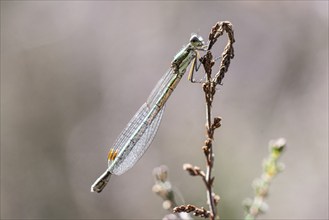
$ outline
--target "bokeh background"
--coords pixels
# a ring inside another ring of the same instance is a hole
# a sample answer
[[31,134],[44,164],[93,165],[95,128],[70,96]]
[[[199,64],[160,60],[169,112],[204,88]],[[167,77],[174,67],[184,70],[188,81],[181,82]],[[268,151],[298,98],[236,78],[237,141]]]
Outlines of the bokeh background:
[[[165,163],[169,168],[171,182],[182,195],[185,202],[206,207],[205,189],[200,179],[191,177],[181,167],[186,162],[205,168],[201,147],[204,141],[205,107],[201,84],[191,84],[184,78],[169,100],[159,131],[149,150],[134,167],[122,176],[112,178],[110,183],[101,194],[91,193],[90,186],[107,167],[107,151],[118,135],[135,112],[146,99],[153,87],[168,68],[173,57],[189,39],[192,31],[207,38],[210,28],[218,21],[232,21],[235,33],[235,57],[221,87],[216,95],[213,108],[214,114],[223,117],[222,127],[218,129],[215,138],[215,192],[221,196],[219,212],[222,219],[243,219],[242,199],[253,196],[251,185],[254,178],[260,176],[262,159],[268,154],[268,141],[281,137],[287,138],[288,147],[282,159],[287,169],[275,179],[267,201],[271,209],[261,219],[328,219],[328,1],[190,1],[162,1],[158,2],[146,1],[1,1],[1,219],[161,219],[167,212],[162,209],[162,200],[151,192],[153,183],[152,168]],[[216,48],[219,54],[227,40],[224,36]],[[197,77],[202,78],[202,72]]]

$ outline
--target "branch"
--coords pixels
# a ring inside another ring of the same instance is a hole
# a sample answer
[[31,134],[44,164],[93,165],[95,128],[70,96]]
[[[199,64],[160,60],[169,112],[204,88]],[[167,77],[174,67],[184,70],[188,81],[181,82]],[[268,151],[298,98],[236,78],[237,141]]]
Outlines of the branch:
[[[202,217],[209,218],[213,220],[218,216],[216,209],[220,197],[213,192],[213,185],[215,177],[212,176],[212,170],[214,163],[213,142],[215,129],[219,128],[221,125],[221,118],[219,117],[212,118],[211,110],[217,85],[222,85],[222,81],[230,65],[230,61],[234,56],[233,42],[235,42],[234,38],[234,34],[231,23],[227,21],[219,22],[214,26],[213,26],[209,35],[209,43],[207,52],[200,60],[204,68],[206,76],[206,80],[203,84],[203,90],[205,95],[206,107],[206,139],[202,148],[206,159],[206,165],[207,167],[206,172],[201,171],[199,167],[194,167],[189,164],[184,164],[184,169],[188,171],[191,176],[200,176],[205,184],[207,191],[207,203],[209,207],[209,212],[202,207],[197,210],[203,210],[203,213]],[[226,31],[228,35],[228,42],[222,54],[222,58],[219,70],[212,78],[212,69],[215,63],[211,50],[213,46],[217,41],[219,37],[223,35]],[[183,211],[190,210],[188,207],[181,206],[174,209],[175,210]]]

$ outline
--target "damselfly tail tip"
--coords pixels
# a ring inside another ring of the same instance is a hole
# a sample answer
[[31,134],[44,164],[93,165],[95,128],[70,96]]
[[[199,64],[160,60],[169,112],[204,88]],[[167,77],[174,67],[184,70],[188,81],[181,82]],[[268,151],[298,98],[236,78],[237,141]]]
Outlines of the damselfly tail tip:
[[105,187],[109,181],[112,174],[110,173],[112,172],[107,171],[103,173],[95,182],[91,187],[91,192],[95,192],[100,193]]

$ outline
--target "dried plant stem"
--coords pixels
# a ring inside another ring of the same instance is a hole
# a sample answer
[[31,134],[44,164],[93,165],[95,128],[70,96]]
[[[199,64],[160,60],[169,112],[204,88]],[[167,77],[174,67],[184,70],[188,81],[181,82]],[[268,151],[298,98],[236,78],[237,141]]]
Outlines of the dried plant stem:
[[[213,187],[214,177],[212,177],[212,170],[214,162],[213,144],[214,134],[215,129],[221,126],[220,122],[222,118],[216,117],[212,123],[212,116],[211,112],[213,99],[216,92],[216,87],[218,84],[222,84],[222,80],[224,77],[227,71],[230,64],[230,59],[234,58],[234,50],[232,45],[235,41],[231,22],[224,21],[226,22],[218,22],[212,29],[209,35],[209,44],[207,53],[200,59],[204,67],[206,75],[206,81],[203,85],[203,89],[205,94],[206,106],[206,129],[207,139],[203,148],[204,153],[206,157],[207,169],[205,178],[203,178],[207,189],[207,202],[209,206],[210,214],[210,219],[214,219],[219,216],[216,211],[216,205],[219,201],[219,197],[213,193]],[[217,40],[223,33],[225,30],[228,34],[229,38],[228,44],[226,46],[222,55],[222,59],[219,72],[212,79],[212,68],[215,62],[214,62],[212,54],[210,50]]]
[[[216,90],[216,86],[221,84],[230,64],[230,60],[234,57],[233,43],[235,42],[234,35],[231,22],[225,21],[223,22],[219,22],[214,26],[213,26],[209,35],[209,45],[206,54],[200,58],[200,61],[203,65],[206,75],[206,80],[203,84],[203,88],[206,102],[206,139],[203,147],[202,147],[206,160],[206,172],[203,172],[199,167],[188,164],[184,164],[183,168],[193,176],[200,176],[202,179],[206,187],[207,201],[209,207],[209,211],[202,207],[200,209],[194,205],[184,205],[176,207],[172,210],[176,213],[187,212],[193,212],[194,215],[206,218],[213,220],[220,217],[219,216],[216,210],[216,206],[219,201],[219,196],[213,192],[213,185],[215,177],[212,176],[212,172],[215,156],[214,158],[213,147],[214,131],[221,126],[221,118],[219,117],[212,118],[212,112],[211,114],[213,100]],[[220,63],[219,71],[212,78],[212,67],[214,66],[215,62],[212,55],[211,50],[218,38],[223,35],[224,31],[228,33],[228,42],[222,54],[222,59]]]
[[[213,198],[213,194],[212,185],[214,178],[212,178],[212,170],[214,162],[214,157],[212,145],[213,135],[214,131],[211,120],[212,116],[211,113],[211,109],[214,92],[211,92],[213,85],[212,87],[211,78],[211,73],[212,69],[207,67],[206,72],[206,81],[203,86],[204,92],[205,92],[206,108],[206,130],[207,138],[205,147],[203,148],[206,158],[207,167],[206,172],[206,177],[204,178],[204,182],[206,186],[207,190],[207,202],[209,206],[210,212],[210,219],[215,219],[216,215],[216,210],[215,203]],[[210,52],[206,54],[206,58],[205,61],[210,61],[211,63],[205,65],[209,65],[211,66],[213,65],[212,56]]]

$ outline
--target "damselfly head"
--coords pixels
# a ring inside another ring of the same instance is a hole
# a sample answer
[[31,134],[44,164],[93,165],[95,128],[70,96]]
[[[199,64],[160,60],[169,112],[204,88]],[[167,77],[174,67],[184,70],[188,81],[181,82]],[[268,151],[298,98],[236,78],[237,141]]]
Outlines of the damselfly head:
[[201,47],[204,46],[204,42],[202,37],[195,34],[193,34],[190,39],[190,41],[191,45],[197,48],[197,47]]

